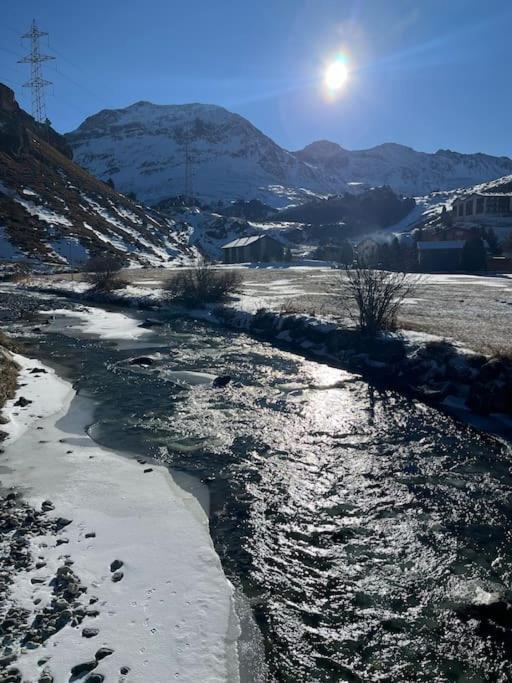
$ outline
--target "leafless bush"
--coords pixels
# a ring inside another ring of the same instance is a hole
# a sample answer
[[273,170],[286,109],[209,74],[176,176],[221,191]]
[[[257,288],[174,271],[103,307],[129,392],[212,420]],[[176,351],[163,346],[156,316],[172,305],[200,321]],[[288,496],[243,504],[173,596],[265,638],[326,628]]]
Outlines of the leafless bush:
[[210,303],[219,302],[240,289],[243,279],[241,273],[231,270],[216,270],[204,262],[196,266],[179,272],[168,280],[166,288],[173,300],[189,307]]
[[293,298],[288,298],[280,305],[280,313],[284,315],[299,314],[306,314],[315,317],[317,314],[319,307],[321,310],[321,307],[315,306],[310,303]]
[[87,279],[92,285],[92,287],[95,291],[108,292],[121,289],[127,286],[127,281],[120,277],[118,273],[122,269],[123,265],[122,261],[114,256],[107,255],[94,257],[88,260],[84,266],[84,271],[88,273]]
[[82,266],[85,273],[107,273],[111,274],[119,272],[123,266],[122,260],[113,255],[106,255],[102,256],[93,256]]
[[93,291],[102,292],[109,292],[125,288],[129,284],[126,280],[113,273],[105,272],[97,272],[89,275],[87,279],[91,283]]
[[360,331],[367,335],[374,336],[380,331],[396,329],[398,312],[405,298],[413,294],[420,282],[419,276],[403,272],[395,272],[359,267],[355,269],[345,271],[340,276],[338,288],[342,305],[348,315],[356,324]]

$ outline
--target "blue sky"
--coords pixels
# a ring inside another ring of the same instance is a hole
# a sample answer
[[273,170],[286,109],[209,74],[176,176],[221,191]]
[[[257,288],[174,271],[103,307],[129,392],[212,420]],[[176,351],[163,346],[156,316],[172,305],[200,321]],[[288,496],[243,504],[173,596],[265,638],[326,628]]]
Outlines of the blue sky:
[[[29,49],[20,42],[19,35],[27,30],[33,17],[50,35],[48,44],[43,40],[43,49],[58,58],[45,66],[44,76],[55,83],[47,95],[47,111],[54,126],[62,132],[74,129],[85,117],[105,108],[120,108],[142,99],[162,103],[204,102],[218,104],[242,115],[287,149],[297,149],[316,139],[330,139],[352,150],[387,142],[398,142],[426,152],[448,147],[457,151],[512,155],[511,121],[510,46],[512,3],[508,0],[356,0],[189,0],[183,3],[170,0],[90,0],[81,3],[61,0],[8,2],[9,12],[3,12],[0,27],[0,80],[14,88],[23,107],[30,109],[29,93],[20,87],[28,77],[28,66],[15,63]],[[351,75],[337,98],[327,98],[322,78],[327,64],[341,51],[347,56]]]

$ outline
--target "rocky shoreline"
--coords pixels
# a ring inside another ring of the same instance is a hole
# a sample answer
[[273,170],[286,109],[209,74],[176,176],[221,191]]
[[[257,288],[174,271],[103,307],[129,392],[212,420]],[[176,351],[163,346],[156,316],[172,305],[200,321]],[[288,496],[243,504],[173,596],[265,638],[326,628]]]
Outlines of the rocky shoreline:
[[360,373],[366,380],[413,396],[427,403],[464,410],[486,417],[499,415],[505,424],[509,418],[512,429],[512,358],[492,358],[463,349],[447,340],[411,341],[397,333],[370,339],[362,336],[355,330],[340,328],[336,323],[323,321],[311,316],[279,313],[262,309],[253,314],[237,311],[229,307],[218,307],[214,315],[227,326],[246,331],[261,338],[287,345],[295,350],[336,364],[345,369]]
[[[2,541],[0,600],[0,682],[5,683],[19,683],[23,680],[22,673],[16,667],[16,659],[25,651],[36,649],[68,624],[77,628],[86,617],[96,617],[100,612],[92,606],[98,601],[94,596],[87,598],[88,589],[72,569],[74,562],[69,554],[63,552],[59,557],[60,564],[56,570],[43,575],[48,568],[40,549],[51,543],[64,549],[68,541],[64,531],[73,520],[51,516],[55,505],[50,501],[44,500],[39,510],[25,502],[18,492],[11,491],[0,497],[0,530]],[[15,576],[21,572],[27,575],[33,588],[32,600],[34,607],[33,613],[17,604],[15,595],[11,595]],[[38,683],[51,683],[54,679],[50,669],[46,666],[47,658],[43,657],[39,663],[42,669]],[[50,586],[52,595],[50,602],[44,605],[37,589],[42,585]]]
[[76,301],[127,306],[200,318],[234,329],[243,331],[267,341],[285,346],[295,352],[322,361],[332,363],[344,369],[359,373],[368,381],[384,388],[391,388],[443,409],[448,408],[459,413],[464,412],[485,418],[491,417],[508,436],[512,436],[512,357],[492,357],[464,349],[452,341],[440,338],[424,339],[420,334],[418,340],[411,339],[411,335],[402,335],[400,331],[371,339],[363,337],[354,329],[340,327],[338,323],[304,314],[289,314],[261,308],[254,313],[238,309],[231,305],[222,305],[201,310],[187,310],[158,299],[154,295],[129,297],[122,293],[77,292],[61,287],[42,287],[38,285],[28,287],[47,293],[57,293]]

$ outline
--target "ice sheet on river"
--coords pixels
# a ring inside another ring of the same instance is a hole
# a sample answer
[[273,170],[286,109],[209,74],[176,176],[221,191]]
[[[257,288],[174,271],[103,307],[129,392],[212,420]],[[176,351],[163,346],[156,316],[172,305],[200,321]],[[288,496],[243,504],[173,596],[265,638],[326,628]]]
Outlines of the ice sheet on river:
[[[17,603],[33,612],[50,602],[52,591],[49,582],[67,554],[74,560],[73,570],[89,589],[86,597],[98,596],[99,617],[85,619],[78,629],[68,625],[35,650],[26,650],[16,663],[25,680],[36,681],[42,668],[36,663],[46,656],[55,681],[67,681],[73,665],[93,659],[96,651],[104,645],[115,652],[101,661],[94,671],[105,675],[106,680],[118,680],[120,667],[130,666],[129,681],[167,683],[171,680],[190,681],[238,681],[237,645],[238,624],[233,612],[233,589],[224,575],[209,535],[208,522],[197,501],[177,486],[166,468],[152,465],[152,471],[144,473],[145,466],[134,460],[97,446],[84,432],[84,426],[91,422],[90,403],[75,397],[70,385],[47,368],[47,374],[30,374],[29,369],[42,366],[39,362],[15,356],[22,369],[18,394],[34,401],[25,408],[14,407],[14,398],[5,408],[12,421],[3,428],[9,433],[3,463],[7,469],[1,483],[20,489],[35,508],[48,498],[55,504],[54,514],[73,520],[62,535],[69,539],[69,544],[56,546],[54,537],[36,539],[37,553],[48,563],[36,573],[46,580],[41,584],[31,584],[32,572],[18,574],[13,591]],[[123,561],[124,578],[115,584],[111,579],[110,564],[115,558]],[[89,626],[100,629],[95,638],[82,638],[82,628]],[[36,596],[42,600],[36,609],[33,602]],[[84,536],[94,530],[95,538]]]

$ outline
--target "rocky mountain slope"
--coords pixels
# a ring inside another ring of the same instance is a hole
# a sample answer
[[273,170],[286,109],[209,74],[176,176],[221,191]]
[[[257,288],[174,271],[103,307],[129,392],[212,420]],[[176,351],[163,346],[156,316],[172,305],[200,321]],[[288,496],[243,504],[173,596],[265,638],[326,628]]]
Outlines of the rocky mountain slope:
[[71,160],[72,153],[65,139],[52,129],[37,123],[17,105],[13,91],[0,83],[0,259],[29,260],[34,264],[63,265],[85,261],[90,256],[108,253],[121,257],[129,265],[164,265],[170,262],[186,262],[197,257],[196,250],[188,246],[188,233],[178,229],[173,221],[128,199],[105,183],[92,176]]
[[420,152],[408,147],[392,143],[383,144],[367,150],[349,151],[334,143],[327,141],[318,141],[293,154],[300,160],[310,165],[326,178],[330,184],[340,183],[361,183],[367,186],[376,186],[387,185],[397,192],[410,196],[420,196],[435,191],[446,191],[482,183],[512,173],[512,160],[507,157],[498,157],[482,154],[462,154],[448,150],[440,150],[433,154]]
[[239,199],[259,199],[277,206],[289,204],[292,199],[314,192],[342,190],[341,185],[327,185],[322,174],[279,146],[245,119],[218,106],[199,104],[175,105],[157,105],[146,102],[139,102],[124,109],[102,111],[84,121],[78,129],[66,136],[78,163],[100,178],[106,180],[110,177],[123,192],[135,192],[137,196],[147,202],[154,203],[186,192],[185,175],[185,163],[188,148],[193,195],[206,202]]

